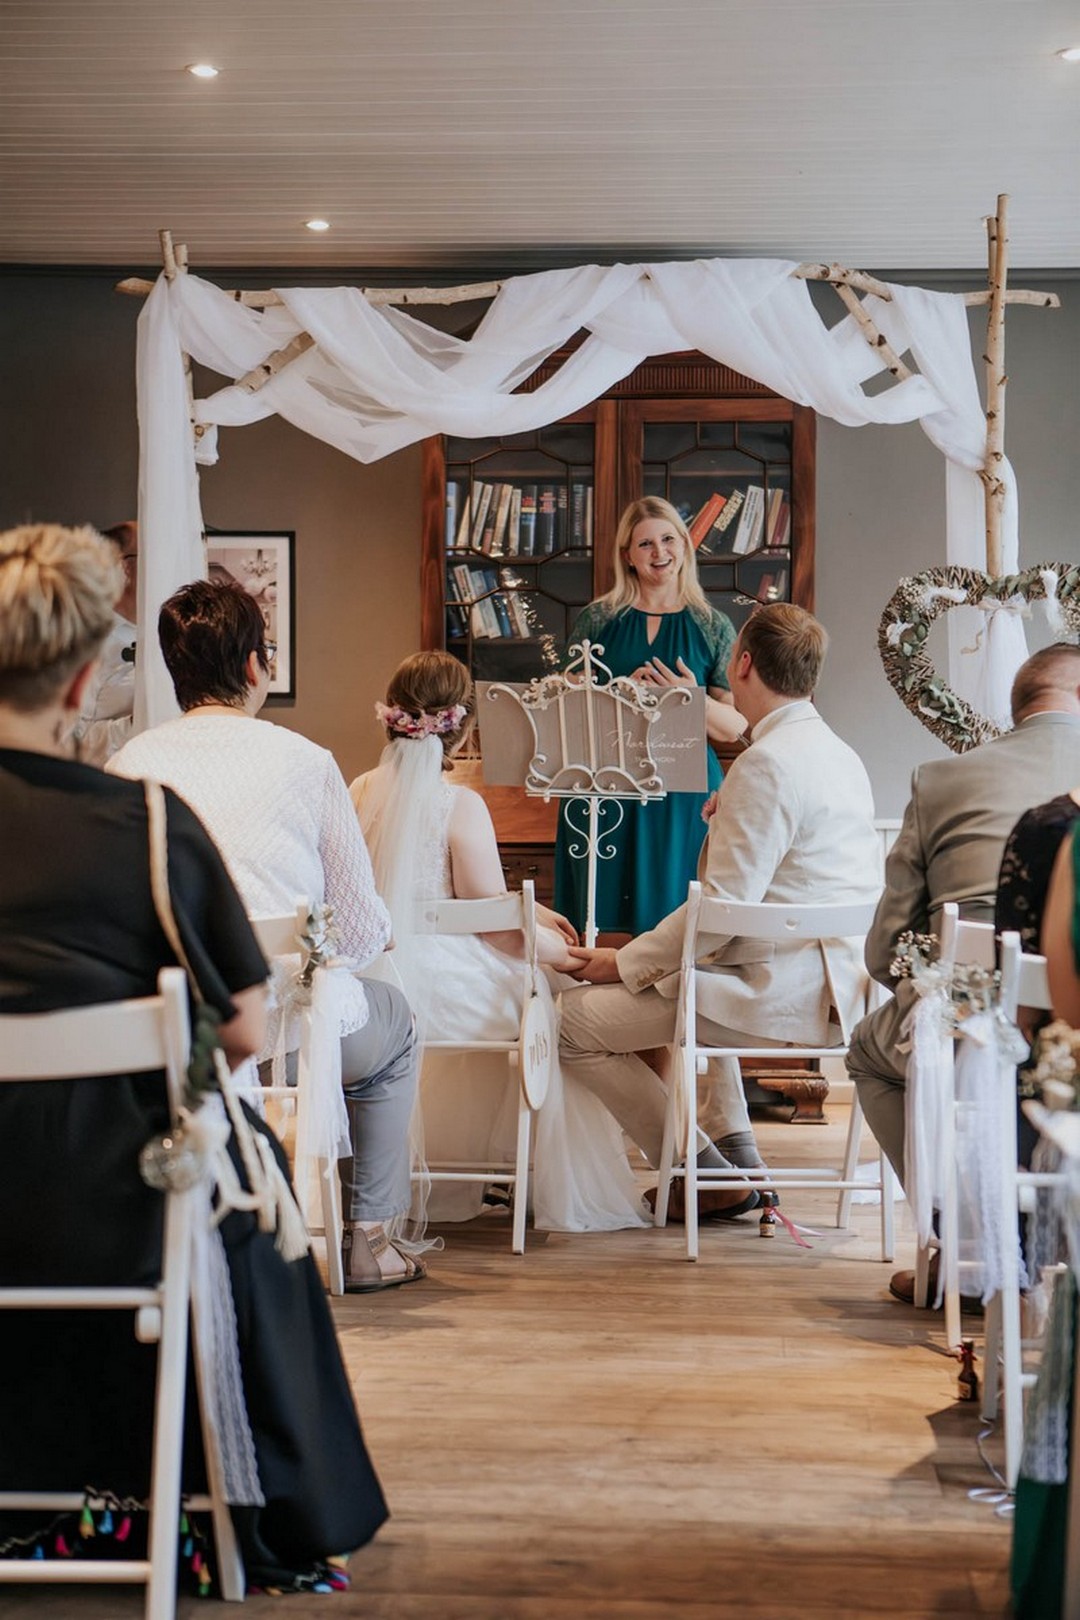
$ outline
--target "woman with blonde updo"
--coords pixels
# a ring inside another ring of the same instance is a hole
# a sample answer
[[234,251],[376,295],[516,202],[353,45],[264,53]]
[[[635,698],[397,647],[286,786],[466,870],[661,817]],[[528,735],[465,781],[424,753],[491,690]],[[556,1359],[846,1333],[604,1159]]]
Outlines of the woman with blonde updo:
[[[416,902],[431,898],[487,899],[507,892],[495,834],[488,807],[478,793],[449,779],[455,758],[473,730],[474,710],[471,680],[463,664],[443,651],[411,655],[396,671],[376,712],[388,740],[378,767],[355,780],[350,788],[371,857],[377,886],[392,915],[395,946],[393,958],[420,1023],[421,1041],[514,1040],[521,1026],[521,938],[518,932],[459,937],[417,934],[414,924]],[[537,1224],[560,1229],[593,1229],[642,1224],[636,1189],[610,1115],[583,1089],[570,1096],[556,1076],[538,1120],[534,1193]],[[567,944],[578,942],[573,927],[555,913],[539,906],[538,951],[541,962],[555,969],[567,961]],[[517,1118],[512,1108],[497,1119],[489,1101],[454,1108],[454,1133],[471,1132],[474,1146]],[[433,1116],[448,1088],[443,1079],[434,1087],[429,1056],[422,1093],[426,1147],[431,1160],[470,1155],[446,1152]],[[478,1207],[457,1198],[452,1217],[432,1206],[432,1215],[464,1219]],[[481,1066],[470,1053],[466,1067],[470,1085]]]
[[[70,740],[125,581],[116,550],[93,531],[35,524],[0,533],[0,1013],[23,1015],[153,995],[161,968],[177,963],[152,898],[148,811],[144,783],[116,778],[71,757]],[[322,1560],[366,1543],[385,1517],[385,1504],[363,1444],[318,1274],[310,1253],[287,1264],[254,1213],[233,1208],[210,1236],[213,1315],[222,1324],[216,1366],[243,1394],[223,1435],[230,1500],[249,1581],[285,1586],[324,1581]],[[140,1177],[139,1152],[170,1123],[164,1075],[153,1073],[0,1085],[0,1286],[156,1285],[161,1267],[163,1196]],[[6,1313],[0,1401],[0,1469],[8,1487],[61,1491],[82,1480],[122,1498],[147,1496],[157,1347],[138,1343],[123,1311]],[[263,1041],[267,968],[239,897],[214,843],[187,803],[166,788],[167,875],[179,935],[204,999],[220,1015],[219,1038],[231,1063],[258,1052]],[[39,1515],[42,1555],[52,1557],[59,1529],[52,1509]],[[127,1552],[146,1534],[144,1514],[136,1515]],[[38,1525],[24,1523],[19,1533],[33,1547]],[[78,1514],[62,1533],[77,1541]],[[185,1492],[200,1482],[185,1468]],[[242,1186],[246,1173],[229,1147]]]

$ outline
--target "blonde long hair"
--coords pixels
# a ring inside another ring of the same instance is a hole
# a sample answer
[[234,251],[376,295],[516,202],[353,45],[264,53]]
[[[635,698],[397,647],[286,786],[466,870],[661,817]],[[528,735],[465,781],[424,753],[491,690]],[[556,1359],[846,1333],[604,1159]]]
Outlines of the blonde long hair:
[[685,523],[677,511],[668,501],[656,496],[643,496],[629,504],[622,514],[616,531],[614,551],[615,584],[599,601],[612,614],[632,605],[637,597],[636,580],[626,559],[634,528],[642,521],[654,519],[668,523],[683,540],[684,548],[677,575],[680,607],[689,607],[706,620],[710,614],[710,606],[700,584],[697,571],[695,550]]

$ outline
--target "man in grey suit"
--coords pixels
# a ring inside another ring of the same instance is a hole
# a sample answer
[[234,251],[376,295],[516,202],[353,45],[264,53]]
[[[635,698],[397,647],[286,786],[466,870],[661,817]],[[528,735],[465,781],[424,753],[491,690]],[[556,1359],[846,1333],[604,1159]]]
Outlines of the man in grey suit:
[[[742,626],[727,672],[735,705],[748,721],[751,743],[726,774],[698,866],[705,892],[736,902],[871,903],[880,894],[880,858],[869,779],[856,753],[827,727],[811,701],[825,653],[827,633],[809,613],[788,603],[761,608]],[[673,1041],[686,906],[619,950],[570,950],[587,987],[564,993],[561,1049],[564,1072],[595,1093],[654,1164],[659,1162],[667,1096],[659,1077],[635,1054]],[[791,1040],[839,1046],[861,1009],[865,979],[859,941],[841,940],[772,943],[717,936],[697,965],[698,1028],[708,1045],[782,1045]],[[760,1164],[735,1059],[713,1060],[701,1095],[702,1165]],[[702,1213],[736,1213],[759,1202],[735,1189],[711,1189],[699,1195]]]
[[[1014,730],[967,753],[917,767],[902,829],[886,863],[886,887],[866,944],[866,964],[874,979],[896,991],[895,997],[862,1021],[853,1032],[847,1064],[872,1131],[904,1183],[906,1057],[896,1046],[915,994],[909,980],[895,981],[888,974],[898,935],[906,930],[935,932],[942,904],[956,901],[963,919],[992,922],[999,867],[1007,836],[1024,811],[1080,784],[1080,647],[1060,642],[1031,656],[1017,673],[1010,696]],[[896,1275],[892,1292],[906,1298],[906,1273]]]

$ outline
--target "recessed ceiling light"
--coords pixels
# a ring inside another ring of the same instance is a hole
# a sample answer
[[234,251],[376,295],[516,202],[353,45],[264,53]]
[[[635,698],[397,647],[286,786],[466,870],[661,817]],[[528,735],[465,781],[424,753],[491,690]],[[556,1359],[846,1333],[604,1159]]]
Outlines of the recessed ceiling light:
[[213,79],[219,75],[220,69],[208,63],[196,63],[188,66],[186,70],[193,76],[203,79]]
[[1071,63],[1080,62],[1080,46],[1074,46],[1057,51],[1056,54],[1060,59]]
[[319,233],[324,232],[330,229],[330,222],[324,219],[316,218],[305,222],[307,229],[314,232]]

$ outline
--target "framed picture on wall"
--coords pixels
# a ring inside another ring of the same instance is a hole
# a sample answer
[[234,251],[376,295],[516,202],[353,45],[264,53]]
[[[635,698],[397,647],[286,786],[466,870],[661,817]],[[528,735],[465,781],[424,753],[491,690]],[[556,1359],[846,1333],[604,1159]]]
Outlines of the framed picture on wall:
[[268,702],[294,701],[296,694],[295,661],[295,531],[206,531],[208,576],[212,580],[227,580],[238,584],[256,600],[263,617],[268,645],[273,647]]

